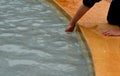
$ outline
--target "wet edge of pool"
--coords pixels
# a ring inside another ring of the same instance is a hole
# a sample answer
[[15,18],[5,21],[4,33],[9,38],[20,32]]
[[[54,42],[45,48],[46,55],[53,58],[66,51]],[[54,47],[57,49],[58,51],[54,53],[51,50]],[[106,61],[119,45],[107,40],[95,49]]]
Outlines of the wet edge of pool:
[[[79,42],[78,43],[84,47],[81,48],[85,50],[81,51],[84,55],[88,63],[89,64],[90,64],[88,68],[90,69],[88,69],[90,74],[88,75],[91,76],[95,76],[95,73],[93,59],[91,53],[86,41],[79,28],[80,27],[76,27],[75,33],[76,31],[77,38]],[[59,11],[68,19],[69,19],[70,21],[71,17],[66,11],[65,13],[65,10],[61,8],[63,7],[61,7],[54,2],[54,0],[45,0],[45,1],[53,6]],[[79,25],[78,23],[77,25]],[[38,1],[39,1],[40,0],[38,0]]]
[[[82,51],[88,63],[89,65],[90,63],[89,68],[90,69],[88,69],[90,73],[90,76],[95,76],[95,71],[93,61],[92,55],[86,41],[79,28],[78,26],[76,30],[78,40],[79,42],[78,43],[85,46],[81,47],[86,50],[84,50]],[[81,41],[81,42],[80,43],[80,41]]]

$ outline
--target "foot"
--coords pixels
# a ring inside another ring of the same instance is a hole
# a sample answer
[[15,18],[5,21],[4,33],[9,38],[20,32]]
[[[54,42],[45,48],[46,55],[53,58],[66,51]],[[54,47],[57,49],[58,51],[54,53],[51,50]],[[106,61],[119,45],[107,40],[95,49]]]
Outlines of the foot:
[[104,32],[103,31],[103,35],[108,36],[120,36],[120,29],[116,29],[112,30],[108,30]]
[[76,26],[68,25],[65,30],[65,32],[73,32],[75,27]]

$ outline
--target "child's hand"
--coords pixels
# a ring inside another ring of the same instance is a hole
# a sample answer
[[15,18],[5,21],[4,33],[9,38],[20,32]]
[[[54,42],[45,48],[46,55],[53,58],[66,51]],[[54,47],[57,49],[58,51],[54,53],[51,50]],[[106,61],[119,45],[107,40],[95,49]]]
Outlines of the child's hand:
[[65,32],[73,32],[75,27],[75,24],[74,26],[70,24],[66,27]]

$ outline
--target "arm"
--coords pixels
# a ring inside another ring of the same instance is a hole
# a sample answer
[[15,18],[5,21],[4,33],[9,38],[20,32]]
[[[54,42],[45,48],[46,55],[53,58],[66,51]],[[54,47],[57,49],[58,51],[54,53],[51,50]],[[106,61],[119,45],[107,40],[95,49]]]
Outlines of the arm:
[[73,32],[73,31],[75,27],[75,25],[80,18],[91,8],[89,7],[88,7],[83,4],[79,7],[79,8],[75,15],[74,16],[71,20],[67,27],[66,27],[65,31],[68,32]]
[[80,18],[92,7],[95,3],[100,1],[102,0],[83,0],[83,4],[80,6],[78,10],[74,16],[71,20],[67,27],[66,27],[65,31],[68,32],[73,32],[73,31],[75,27],[75,25]]

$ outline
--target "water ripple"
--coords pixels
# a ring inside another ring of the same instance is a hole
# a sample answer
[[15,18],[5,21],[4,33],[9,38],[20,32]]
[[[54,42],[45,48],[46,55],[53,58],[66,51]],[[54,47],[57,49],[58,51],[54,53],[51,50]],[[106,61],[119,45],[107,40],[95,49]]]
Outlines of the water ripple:
[[79,45],[75,33],[70,34],[66,34],[64,31],[65,26],[68,22],[68,20],[54,8],[44,0],[0,0],[0,51],[0,76],[89,76],[88,64],[84,56],[83,57],[84,54],[79,50],[84,50],[79,47],[84,47]]
[[25,49],[21,46],[13,45],[2,45],[1,47],[0,45],[1,51],[8,52],[18,53],[23,54],[23,53],[26,54],[30,53],[38,55],[38,56],[47,58],[48,57],[52,57],[52,55],[48,53],[38,50],[35,50]]

